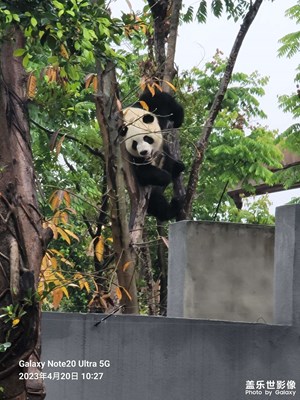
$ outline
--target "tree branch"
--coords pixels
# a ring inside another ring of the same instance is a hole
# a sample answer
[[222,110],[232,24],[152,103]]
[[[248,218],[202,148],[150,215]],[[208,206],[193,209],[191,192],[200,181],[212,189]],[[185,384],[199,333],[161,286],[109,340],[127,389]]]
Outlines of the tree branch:
[[[131,299],[123,292],[124,296],[125,310],[126,313],[138,313],[138,306],[135,277],[135,265],[132,252],[130,246],[130,238],[127,217],[127,210],[124,174],[120,144],[118,138],[118,130],[120,126],[121,119],[117,95],[118,92],[116,79],[115,68],[112,62],[108,62],[104,69],[98,64],[98,76],[99,88],[96,98],[96,113],[103,139],[105,156],[106,172],[110,202],[111,217],[113,240],[119,287],[124,288],[129,292]],[[124,270],[125,264],[130,265]]]
[[164,75],[162,87],[165,92],[170,92],[170,86],[165,82],[172,82],[176,73],[174,66],[175,58],[176,46],[178,31],[179,20],[180,12],[182,5],[182,0],[173,0],[170,12],[170,23],[169,34],[167,44],[167,53],[165,66],[164,71]]
[[81,145],[91,153],[91,154],[96,156],[100,158],[104,161],[104,157],[103,153],[99,150],[95,149],[88,145],[82,142],[78,139],[75,137],[71,135],[65,134],[58,132],[59,133],[50,130],[44,127],[37,122],[32,119],[30,119],[30,122],[37,127],[47,133],[48,137],[51,138],[51,136],[57,133],[59,137],[60,136],[64,136],[68,139],[77,143]]
[[148,3],[151,9],[153,19],[154,23],[154,43],[155,55],[157,70],[156,76],[157,74],[158,79],[162,80],[163,78],[166,59],[165,49],[165,45],[166,39],[168,35],[168,29],[166,21],[169,1],[167,0],[148,0]]

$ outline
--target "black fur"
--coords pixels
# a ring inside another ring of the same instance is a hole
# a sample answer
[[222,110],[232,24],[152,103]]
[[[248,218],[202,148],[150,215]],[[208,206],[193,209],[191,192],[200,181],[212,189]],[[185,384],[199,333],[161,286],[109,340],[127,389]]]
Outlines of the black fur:
[[[156,90],[154,97],[152,94],[147,88],[142,94],[139,99],[139,101],[144,101],[148,105],[149,111],[156,115],[159,121],[160,126],[162,130],[166,129],[168,126],[168,122],[171,121],[173,122],[173,127],[178,128],[182,125],[184,118],[184,111],[182,106],[176,101],[174,97],[167,93]],[[132,107],[142,108],[142,105],[138,102]]]
[[[168,185],[176,179],[184,169],[184,164],[179,160],[175,160],[172,155],[166,142],[164,142],[162,153],[163,161],[160,167],[149,164],[148,160],[141,158],[134,158],[134,167],[137,179],[141,186],[146,186],[151,185],[152,189],[148,207],[148,214],[152,215],[162,221],[169,220],[177,217],[182,207],[182,200],[173,197],[170,204],[164,195],[164,191]],[[172,96],[167,93],[161,92],[157,90],[154,96],[147,90],[140,96],[139,101],[132,106],[138,108],[143,108],[140,101],[144,101],[150,109],[148,110],[157,116],[161,130],[168,128],[171,121],[174,128],[178,128],[182,125],[184,117],[184,111],[182,107]],[[126,137],[126,131],[119,134]]]

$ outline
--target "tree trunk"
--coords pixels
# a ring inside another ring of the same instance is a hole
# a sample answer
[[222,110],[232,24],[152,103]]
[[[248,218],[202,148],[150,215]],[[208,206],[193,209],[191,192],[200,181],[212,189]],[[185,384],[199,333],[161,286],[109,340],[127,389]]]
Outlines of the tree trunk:
[[[11,346],[4,352],[0,354],[0,386],[5,390],[1,395],[1,399],[21,400],[26,398],[33,399],[42,399],[43,386],[39,383],[39,387],[33,387],[29,381],[26,389],[25,380],[19,379],[19,373],[23,370],[19,365],[19,360],[26,360],[33,352],[39,336],[39,306],[34,296],[41,263],[45,247],[41,216],[38,211],[38,205],[36,196],[27,109],[26,86],[27,77],[22,66],[22,59],[13,56],[14,49],[25,48],[23,33],[16,27],[12,25],[2,43],[1,56],[0,98],[0,252],[0,300],[1,314],[7,314],[3,307],[12,307],[16,315],[11,315],[6,323],[4,318],[0,319],[0,343],[10,342]],[[36,396],[30,395],[32,391],[37,392]],[[21,310],[25,311],[24,315],[19,314]],[[35,357],[40,357],[36,352]]]
[[[121,124],[121,118],[120,111],[117,100],[117,87],[114,64],[108,62],[104,70],[99,67],[98,77],[99,87],[98,93],[96,99],[96,105],[97,115],[104,144],[106,171],[108,186],[108,195],[110,199],[111,220],[112,228],[113,242],[118,280],[121,290],[123,290],[121,304],[123,304],[125,313],[135,314],[138,313],[138,306],[136,285],[135,278],[135,258],[130,243],[130,239],[127,210],[125,181],[124,176],[123,160],[120,143],[118,136],[118,129]],[[125,293],[128,292],[130,297]]]

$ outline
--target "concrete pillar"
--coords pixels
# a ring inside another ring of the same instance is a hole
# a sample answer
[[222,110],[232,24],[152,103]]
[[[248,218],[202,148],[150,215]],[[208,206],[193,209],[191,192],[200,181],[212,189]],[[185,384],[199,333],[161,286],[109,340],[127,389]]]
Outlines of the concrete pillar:
[[273,323],[273,281],[274,259],[274,227],[240,224],[198,221],[181,221],[170,225],[169,236],[168,305],[168,317],[177,317],[226,320],[235,321],[262,322]]
[[275,245],[275,261],[274,284],[274,322],[277,324],[300,326],[300,204],[278,207],[276,210]]

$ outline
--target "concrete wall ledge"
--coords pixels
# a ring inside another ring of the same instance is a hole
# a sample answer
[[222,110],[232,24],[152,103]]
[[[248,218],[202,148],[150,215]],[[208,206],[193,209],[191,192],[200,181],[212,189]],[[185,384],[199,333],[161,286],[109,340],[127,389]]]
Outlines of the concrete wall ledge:
[[[42,360],[46,363],[43,372],[78,373],[79,379],[46,380],[47,400],[67,399],[78,400],[93,398],[131,400],[180,400],[184,399],[221,400],[244,399],[245,393],[246,381],[286,379],[300,383],[300,347],[298,342],[300,333],[300,327],[204,320],[156,317],[113,315],[96,327],[93,325],[104,316],[99,314],[82,314],[42,313],[42,337],[43,355]],[[55,368],[48,365],[48,360],[59,361],[74,360],[77,365],[71,368]],[[109,367],[78,367],[79,359],[99,364],[99,360],[109,360]],[[101,380],[82,379],[100,371],[104,374]]]

